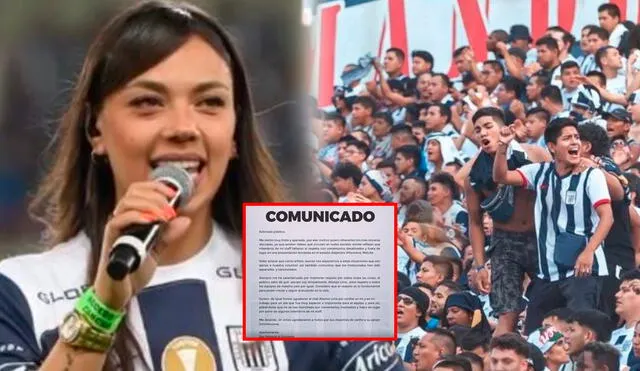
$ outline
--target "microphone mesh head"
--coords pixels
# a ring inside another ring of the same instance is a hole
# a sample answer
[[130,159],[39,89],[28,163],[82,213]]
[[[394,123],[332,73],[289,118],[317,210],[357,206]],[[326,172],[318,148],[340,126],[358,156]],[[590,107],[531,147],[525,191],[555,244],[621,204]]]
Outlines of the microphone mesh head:
[[170,179],[179,185],[182,190],[178,202],[178,207],[185,206],[192,194],[194,186],[193,180],[191,176],[187,171],[180,167],[172,165],[164,165],[154,169],[151,175],[151,180]]

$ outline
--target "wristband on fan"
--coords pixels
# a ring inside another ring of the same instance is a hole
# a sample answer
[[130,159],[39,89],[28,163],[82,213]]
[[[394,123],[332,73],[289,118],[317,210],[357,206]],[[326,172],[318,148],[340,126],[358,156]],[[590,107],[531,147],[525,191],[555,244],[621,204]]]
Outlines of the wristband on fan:
[[95,328],[107,334],[111,334],[115,333],[124,317],[124,313],[110,308],[98,299],[93,288],[86,290],[77,302],[75,308],[75,310]]

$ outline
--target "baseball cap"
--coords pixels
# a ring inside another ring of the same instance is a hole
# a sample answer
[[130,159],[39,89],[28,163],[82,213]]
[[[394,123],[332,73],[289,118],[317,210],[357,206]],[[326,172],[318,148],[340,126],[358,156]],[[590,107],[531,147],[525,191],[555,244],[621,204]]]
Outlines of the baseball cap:
[[530,42],[532,41],[532,39],[530,35],[528,27],[520,24],[521,25],[513,25],[510,29],[510,31],[508,41],[511,42],[518,40],[526,40]]
[[603,116],[604,119],[613,118],[622,121],[631,123],[632,121],[631,115],[624,109],[622,108],[616,108],[609,112],[604,113]]

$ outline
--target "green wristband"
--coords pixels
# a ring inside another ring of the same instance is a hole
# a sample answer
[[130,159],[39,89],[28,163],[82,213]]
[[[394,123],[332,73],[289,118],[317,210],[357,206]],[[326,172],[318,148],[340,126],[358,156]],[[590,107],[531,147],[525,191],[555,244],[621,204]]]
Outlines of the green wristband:
[[121,322],[124,317],[124,313],[110,308],[98,299],[93,288],[90,288],[84,292],[76,304],[75,309],[84,318],[95,328],[105,333],[110,334],[115,333]]

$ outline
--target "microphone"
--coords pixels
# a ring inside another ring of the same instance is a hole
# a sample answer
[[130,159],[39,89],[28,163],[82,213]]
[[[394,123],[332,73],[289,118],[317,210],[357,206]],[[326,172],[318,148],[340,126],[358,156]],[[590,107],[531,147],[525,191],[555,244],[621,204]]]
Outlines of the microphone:
[[[137,270],[142,262],[145,258],[149,250],[153,248],[161,232],[162,222],[156,222],[151,224],[138,224],[127,227],[114,243],[111,251],[107,268],[107,272],[111,278],[117,281],[121,281],[129,274]],[[169,201],[169,205],[175,209],[185,205],[189,199],[193,191],[194,185],[191,177],[187,171],[180,167],[169,165],[164,165],[153,170],[150,179],[161,182],[176,191],[176,195]]]

